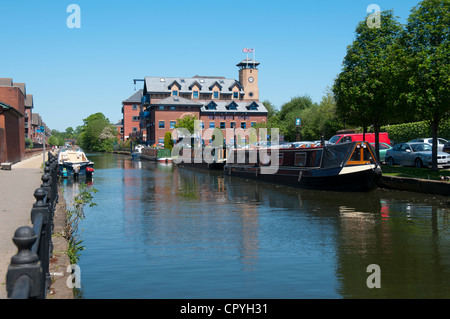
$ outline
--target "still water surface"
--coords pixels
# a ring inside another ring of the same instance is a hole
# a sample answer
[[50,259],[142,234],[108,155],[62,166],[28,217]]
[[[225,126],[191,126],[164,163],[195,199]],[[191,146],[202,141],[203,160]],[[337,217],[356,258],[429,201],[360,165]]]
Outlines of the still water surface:
[[[192,170],[143,161],[135,161],[126,156],[111,154],[87,154],[95,164],[94,187],[100,191],[93,197],[98,206],[85,208],[86,217],[80,226],[84,247],[79,261],[83,298],[268,298],[450,298],[450,208],[448,198],[378,189],[369,193],[346,193],[313,191],[290,188],[225,176],[218,172]],[[381,288],[368,289],[366,281],[371,274],[366,270],[370,264],[379,264]],[[68,197],[76,191],[77,185],[65,180],[63,184]]]

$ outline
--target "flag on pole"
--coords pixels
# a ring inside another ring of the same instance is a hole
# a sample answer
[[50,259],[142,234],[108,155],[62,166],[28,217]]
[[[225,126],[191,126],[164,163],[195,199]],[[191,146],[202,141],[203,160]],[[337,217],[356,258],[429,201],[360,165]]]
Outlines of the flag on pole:
[[254,52],[254,49],[252,48],[244,48],[243,51],[245,53],[250,53]]

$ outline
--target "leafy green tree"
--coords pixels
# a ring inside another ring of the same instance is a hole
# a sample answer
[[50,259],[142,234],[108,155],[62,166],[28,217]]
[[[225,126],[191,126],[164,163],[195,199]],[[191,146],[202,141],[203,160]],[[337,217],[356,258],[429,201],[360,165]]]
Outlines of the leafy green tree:
[[174,144],[171,132],[166,132],[164,138],[164,148],[172,150]]
[[176,120],[178,121],[177,122],[175,125],[175,128],[184,128],[188,130],[191,134],[194,133],[194,121],[198,120],[196,116],[193,115],[193,116],[188,115]]
[[437,146],[438,128],[441,122],[449,118],[450,110],[450,0],[424,0],[412,9],[405,28],[396,51],[398,81],[401,85],[402,92],[400,95],[400,99],[408,109],[409,113],[419,114],[420,120],[428,120],[431,126],[433,142],[432,155],[432,169],[437,171]]
[[82,128],[81,137],[81,144],[84,149],[93,151],[106,152],[112,152],[114,143],[117,141],[116,133],[116,129],[102,113],[96,113],[89,116],[85,119],[83,119],[84,124]]
[[268,113],[267,115],[269,120],[273,116],[277,115],[278,111],[278,110],[270,101],[266,100],[265,100],[262,102],[266,109],[267,109]]
[[347,53],[343,62],[343,69],[335,81],[333,88],[339,117],[344,120],[346,124],[352,124],[361,126],[365,128],[370,125],[374,127],[377,157],[379,157],[379,131],[381,126],[389,123],[392,119],[391,106],[387,91],[391,86],[393,79],[390,74],[392,68],[389,58],[391,51],[391,45],[396,42],[402,31],[402,25],[396,21],[392,11],[384,11],[380,13],[381,21],[379,28],[368,25],[367,18],[360,22],[356,29],[356,37],[352,44],[347,48]]

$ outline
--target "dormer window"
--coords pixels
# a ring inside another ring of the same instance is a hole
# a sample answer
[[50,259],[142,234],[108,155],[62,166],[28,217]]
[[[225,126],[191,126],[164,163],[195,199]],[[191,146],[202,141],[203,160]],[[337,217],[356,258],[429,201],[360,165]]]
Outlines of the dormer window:
[[233,101],[226,104],[226,109],[229,110],[237,110],[237,106],[239,106]]
[[258,104],[255,102],[253,102],[251,103],[246,106],[248,110],[258,110]]
[[219,99],[219,92],[218,91],[214,91],[213,94],[213,98],[215,99]]
[[198,99],[199,97],[199,91],[193,91],[193,94],[192,98],[194,99]]
[[172,96],[178,96],[178,91],[177,90],[173,90],[172,92]]
[[216,110],[217,104],[212,101],[211,102],[206,105],[205,104],[205,109],[208,110]]
[[233,99],[238,99],[239,97],[239,92],[233,92]]

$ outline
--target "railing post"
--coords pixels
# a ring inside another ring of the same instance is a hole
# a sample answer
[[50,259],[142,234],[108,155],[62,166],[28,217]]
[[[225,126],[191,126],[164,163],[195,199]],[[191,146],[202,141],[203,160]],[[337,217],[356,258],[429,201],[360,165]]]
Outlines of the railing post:
[[43,273],[45,277],[46,289],[50,287],[51,281],[51,277],[49,273],[49,268],[50,258],[52,257],[53,247],[51,228],[51,225],[53,217],[50,208],[50,204],[45,200],[48,195],[44,188],[39,188],[35,190],[34,195],[36,201],[33,205],[31,212],[31,220],[34,225],[35,218],[40,214],[44,215],[43,222],[38,252],[42,266]]
[[14,234],[13,241],[18,249],[18,253],[11,258],[11,262],[8,268],[6,281],[8,298],[19,299],[35,298],[44,299],[45,295],[42,286],[42,268],[37,255],[30,250],[36,240],[37,236],[31,227],[27,226],[19,227]]

